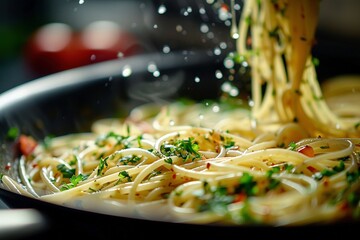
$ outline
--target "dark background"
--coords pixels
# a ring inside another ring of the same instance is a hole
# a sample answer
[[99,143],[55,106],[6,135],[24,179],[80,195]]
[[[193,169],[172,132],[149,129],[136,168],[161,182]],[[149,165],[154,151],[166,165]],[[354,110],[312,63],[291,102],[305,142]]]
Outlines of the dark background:
[[[219,20],[218,11],[212,7],[216,4],[209,0],[71,0],[0,0],[0,93],[23,83],[56,71],[58,65],[53,69],[49,68],[51,61],[44,63],[37,63],[31,62],[31,57],[38,52],[28,52],[32,47],[32,35],[43,26],[50,23],[65,23],[75,32],[80,33],[92,22],[102,20],[111,21],[117,24],[123,30],[135,36],[141,49],[138,53],[164,51],[165,46],[172,50],[202,48],[215,49],[221,43],[226,43],[227,48],[222,51],[230,51],[234,49],[233,41],[229,38],[229,26],[225,21]],[[358,74],[360,70],[360,49],[359,45],[360,37],[360,1],[354,0],[322,0],[317,36],[317,42],[313,51],[315,57],[319,58],[318,76],[320,81],[338,74]],[[166,7],[165,13],[160,14],[162,5]],[[201,10],[206,10],[206,14],[200,14]],[[207,30],[199,30],[205,26]]]

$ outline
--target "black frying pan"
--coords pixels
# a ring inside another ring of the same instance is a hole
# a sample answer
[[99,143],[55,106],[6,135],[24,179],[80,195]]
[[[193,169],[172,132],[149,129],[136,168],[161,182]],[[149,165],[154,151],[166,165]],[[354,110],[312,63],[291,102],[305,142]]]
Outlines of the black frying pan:
[[[50,135],[60,135],[80,131],[88,131],[92,122],[97,119],[107,117],[117,117],[126,116],[133,107],[139,104],[151,101],[170,101],[180,96],[192,98],[196,100],[211,98],[215,99],[219,96],[221,80],[217,78],[215,72],[219,70],[226,74],[222,61],[223,57],[215,56],[210,52],[183,52],[168,54],[152,54],[142,55],[125,59],[99,63],[62,72],[38,79],[19,86],[0,95],[0,172],[10,173],[13,177],[17,177],[16,159],[17,153],[13,142],[7,139],[7,132],[10,127],[18,127],[22,133],[31,135],[38,139]],[[360,226],[360,222],[342,222],[329,225],[318,225],[295,227],[235,226],[203,225],[198,225],[164,222],[158,219],[154,220],[147,220],[129,217],[115,216],[79,210],[56,205],[19,195],[4,189],[0,186],[0,198],[11,208],[33,208],[39,211],[44,218],[47,224],[42,230],[31,234],[30,238],[41,237],[51,240],[68,238],[70,233],[82,238],[105,239],[112,237],[120,239],[138,238],[170,239],[174,238],[229,239],[238,239],[246,237],[266,237],[287,239],[292,237],[303,238],[325,237],[323,235],[341,236],[348,231],[353,231]],[[160,77],[155,76],[147,67],[150,63],[156,65],[160,73]],[[201,79],[200,84],[193,81],[197,76]],[[12,166],[10,170],[5,169],[8,162]]]

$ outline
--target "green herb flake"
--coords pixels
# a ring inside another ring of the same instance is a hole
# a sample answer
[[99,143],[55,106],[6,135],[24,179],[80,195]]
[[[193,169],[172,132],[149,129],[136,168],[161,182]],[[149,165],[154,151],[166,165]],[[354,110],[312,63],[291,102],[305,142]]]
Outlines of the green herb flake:
[[133,181],[132,180],[131,177],[127,171],[120,171],[118,175],[120,180],[124,180],[125,179],[129,182]]
[[7,135],[7,139],[11,140],[15,140],[19,135],[19,131],[20,132],[18,128],[14,127],[12,127],[8,129]]
[[288,149],[292,151],[295,151],[297,146],[296,147],[296,143],[294,142],[290,142],[292,143],[289,143]]
[[173,164],[172,158],[165,158],[164,161],[169,164]]
[[72,178],[74,176],[76,169],[72,168],[70,169],[64,164],[61,164],[57,165],[57,170],[61,172],[62,173],[64,178]]
[[312,58],[312,62],[315,67],[319,66],[320,62],[320,60],[318,58],[314,57]]
[[104,158],[106,159],[102,159],[102,158],[100,159],[97,171],[97,176],[103,175],[102,174],[102,173],[104,169],[104,168],[108,166],[107,159],[108,161],[108,157]]
[[66,184],[65,184],[59,189],[62,191],[68,190],[77,186],[79,182],[80,182],[87,179],[87,176],[82,174],[80,174],[77,176],[73,175],[70,179],[70,183]]
[[197,142],[191,137],[187,138],[189,139],[181,139],[172,141],[161,145],[160,148],[161,153],[168,157],[172,156],[176,156],[183,159],[184,161],[185,162],[189,160],[193,161],[201,158],[201,156],[199,152],[199,146]]

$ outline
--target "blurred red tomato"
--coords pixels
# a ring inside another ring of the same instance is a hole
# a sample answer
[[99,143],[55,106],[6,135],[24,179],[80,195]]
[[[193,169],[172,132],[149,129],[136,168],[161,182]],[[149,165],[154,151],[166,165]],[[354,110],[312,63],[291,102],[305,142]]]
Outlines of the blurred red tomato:
[[34,73],[39,76],[50,74],[60,71],[82,66],[104,61],[137,54],[142,51],[139,41],[135,35],[127,31],[122,30],[116,23],[107,21],[98,21],[90,24],[85,28],[78,32],[74,31],[70,26],[62,23],[52,23],[45,25],[37,30],[29,40],[26,47],[25,52],[26,62]]

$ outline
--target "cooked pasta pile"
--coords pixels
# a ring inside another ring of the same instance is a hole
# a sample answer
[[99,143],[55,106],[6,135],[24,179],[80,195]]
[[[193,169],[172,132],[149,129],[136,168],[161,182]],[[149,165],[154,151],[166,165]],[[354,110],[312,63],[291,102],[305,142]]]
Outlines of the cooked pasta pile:
[[[126,119],[102,119],[93,123],[91,133],[76,133],[52,138],[38,144],[32,152],[24,153],[19,161],[19,180],[11,178],[5,174],[1,178],[3,185],[14,192],[53,203],[123,216],[127,215],[152,219],[156,216],[163,220],[201,224],[262,224],[274,226],[299,225],[356,218],[360,216],[360,150],[359,113],[344,107],[342,111],[333,109],[334,104],[323,97],[310,54],[317,21],[319,2],[314,0],[290,1],[245,1],[239,25],[238,53],[250,64],[252,71],[252,106],[248,108],[241,106],[235,107],[226,101],[210,102],[175,101],[165,105],[150,103],[135,107]],[[331,96],[342,100],[343,105],[351,104],[360,95],[347,91],[340,93],[327,91]],[[23,136],[25,142],[31,142],[31,136]]]

